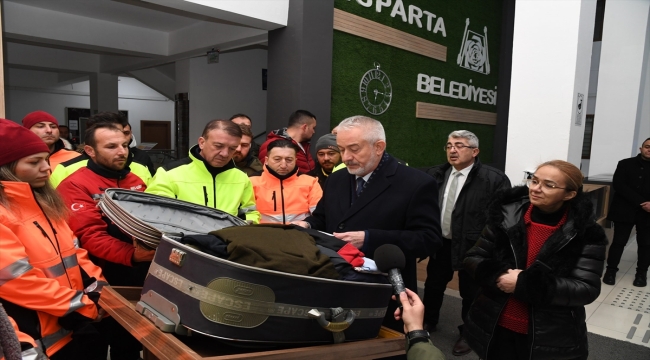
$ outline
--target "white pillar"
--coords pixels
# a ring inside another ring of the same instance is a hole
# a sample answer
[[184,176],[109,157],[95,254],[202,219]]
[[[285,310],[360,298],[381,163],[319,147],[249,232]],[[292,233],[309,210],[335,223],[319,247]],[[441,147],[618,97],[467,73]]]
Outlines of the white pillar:
[[619,160],[636,155],[641,141],[650,136],[650,117],[648,107],[650,103],[650,91],[648,84],[650,41],[649,26],[650,0],[617,0],[606,2],[595,113],[589,176],[608,174],[613,174]]
[[94,73],[89,76],[90,90],[90,99],[91,115],[99,112],[105,111],[118,112],[118,77],[115,75],[100,73]]
[[[555,159],[565,160],[579,166],[580,162],[588,93],[589,72],[595,19],[596,1],[586,0],[565,0],[561,1],[521,1],[516,3],[513,46],[512,73],[506,163],[506,173],[513,184],[519,184],[524,176],[523,171],[535,169],[540,163]],[[583,95],[582,111],[580,125],[576,125],[577,115],[578,93]]]

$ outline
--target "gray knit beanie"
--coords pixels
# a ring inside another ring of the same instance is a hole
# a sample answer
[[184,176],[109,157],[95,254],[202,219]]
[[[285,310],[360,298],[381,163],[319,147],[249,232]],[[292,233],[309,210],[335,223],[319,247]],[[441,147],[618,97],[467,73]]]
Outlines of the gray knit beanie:
[[336,135],[332,134],[326,134],[319,138],[316,144],[316,151],[318,151],[324,149],[331,149],[340,152],[336,142]]

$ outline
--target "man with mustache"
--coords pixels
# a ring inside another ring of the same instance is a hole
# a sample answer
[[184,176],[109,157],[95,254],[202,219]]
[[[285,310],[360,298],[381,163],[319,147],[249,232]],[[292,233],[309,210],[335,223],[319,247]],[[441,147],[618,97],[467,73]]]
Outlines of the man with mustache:
[[325,182],[333,171],[335,167],[341,163],[341,156],[340,151],[336,143],[336,135],[332,133],[333,134],[326,134],[319,138],[316,144],[317,163],[315,169],[307,174],[311,176],[317,177],[319,184],[324,190]]
[[[447,157],[447,162],[433,167],[426,171],[437,181],[439,191],[437,200],[441,210],[442,246],[435,255],[430,258],[427,267],[427,278],[425,284],[425,295],[423,301],[425,308],[425,329],[434,332],[438,321],[446,287],[453,277],[454,271],[458,271],[458,284],[462,303],[461,318],[464,322],[470,307],[480,287],[463,267],[463,260],[467,251],[475,244],[485,225],[487,218],[486,209],[493,195],[499,190],[512,188],[507,176],[499,170],[483,164],[479,160],[479,138],[473,133],[465,129],[451,132],[444,147]],[[462,356],[472,351],[462,335],[463,324],[459,328],[460,335],[451,351],[454,356]]]
[[30,130],[41,138],[46,144],[50,151],[49,161],[51,169],[53,172],[59,163],[81,156],[77,152],[66,149],[66,145],[60,137],[59,126],[57,119],[49,113],[39,110],[28,114],[22,119],[23,126]]
[[247,175],[238,169],[232,159],[234,154],[240,146],[242,135],[242,131],[238,124],[227,120],[211,120],[205,127],[197,145],[193,146],[189,151],[189,157],[172,162],[158,169],[146,192],[186,201],[205,206],[215,208],[235,216],[239,216],[251,223],[260,223],[260,214],[256,209],[253,187]]
[[[82,247],[88,251],[91,260],[101,268],[109,284],[115,286],[142,286],[155,251],[143,248],[102,214],[96,204],[107,188],[119,188],[137,191],[144,191],[146,186],[143,180],[130,171],[128,164],[129,151],[128,146],[130,138],[125,135],[121,126],[115,123],[99,122],[86,130],[84,150],[89,158],[86,165],[69,176],[57,187],[67,205],[72,212],[69,221],[70,227],[78,238]],[[141,346],[129,333],[116,323],[112,323],[110,328],[105,330],[111,334],[109,342],[112,359],[138,359]]]

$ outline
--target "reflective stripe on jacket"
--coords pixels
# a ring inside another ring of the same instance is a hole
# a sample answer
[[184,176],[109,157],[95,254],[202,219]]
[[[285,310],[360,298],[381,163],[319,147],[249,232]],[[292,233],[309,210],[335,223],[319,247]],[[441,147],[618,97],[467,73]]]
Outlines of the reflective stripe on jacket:
[[245,214],[246,220],[255,223],[259,223],[260,217],[255,205],[255,198],[251,182],[246,174],[235,167],[232,161],[224,167],[230,167],[214,176],[210,173],[203,161],[196,157],[194,153],[198,153],[198,145],[194,145],[189,152],[189,157],[175,161],[159,168],[145,192],[186,201],[205,206],[215,208],[235,216],[240,213]]
[[261,176],[255,176],[250,178],[254,189],[257,208],[261,215],[261,223],[282,223],[286,224],[298,220],[303,220],[311,214],[322,196],[322,191],[317,178],[306,175],[299,176],[295,174],[284,180],[281,180],[271,174],[265,166]]
[[100,269],[90,262],[86,250],[80,248],[72,231],[64,221],[53,221],[47,218],[36,201],[29,183],[4,181],[2,183],[5,195],[12,205],[11,210],[0,205],[0,248],[2,252],[0,259],[0,297],[8,313],[16,321],[19,329],[44,346],[48,357],[55,353],[71,340],[70,332],[59,326],[58,319],[75,311],[88,318],[94,319],[98,315],[96,306],[84,293],[82,272],[103,281]]
[[[58,188],[61,182],[78,170],[87,166],[89,158],[85,153],[80,156],[67,161],[63,161],[56,168],[52,167],[52,173],[49,180],[53,187]],[[133,155],[133,149],[131,149],[127,165],[130,168],[131,172],[137,176],[147,185],[152,180],[152,173],[144,162],[145,159],[139,159]],[[145,153],[144,156],[148,156]]]

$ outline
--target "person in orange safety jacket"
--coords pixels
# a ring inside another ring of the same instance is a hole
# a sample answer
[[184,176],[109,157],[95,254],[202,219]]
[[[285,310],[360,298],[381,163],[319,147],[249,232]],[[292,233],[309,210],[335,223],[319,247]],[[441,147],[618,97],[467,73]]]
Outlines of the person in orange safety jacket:
[[257,210],[261,213],[261,223],[275,223],[288,224],[293,221],[302,220],[311,215],[322,195],[322,191],[317,178],[306,175],[297,176],[298,168],[296,164],[296,155],[299,150],[293,142],[284,139],[275,141],[269,144],[266,153],[264,170],[260,176],[250,177],[254,190]]
[[44,111],[39,110],[30,113],[25,116],[22,121],[24,127],[30,130],[41,138],[48,146],[50,154],[48,161],[51,168],[51,173],[62,162],[68,161],[81,155],[77,152],[66,148],[64,143],[60,137],[59,126],[57,119],[52,115]]
[[92,326],[92,322],[101,320],[104,311],[98,309],[99,292],[90,289],[100,290],[105,283],[101,270],[89,260],[87,252],[79,247],[79,243],[66,222],[67,211],[63,201],[49,183],[48,146],[34,133],[8,120],[0,119],[0,181],[0,259],[0,300],[7,312],[16,322],[20,331],[32,337],[51,359],[100,359],[102,341],[99,334]]

